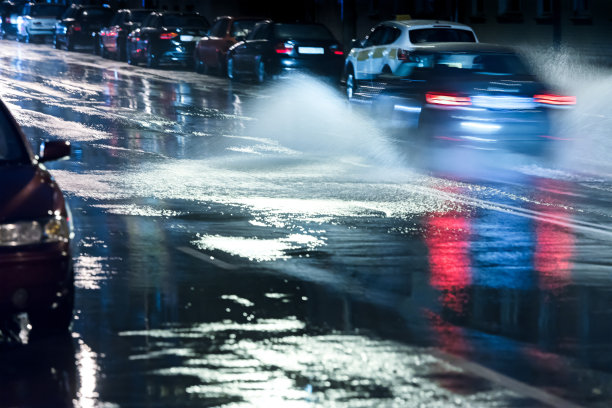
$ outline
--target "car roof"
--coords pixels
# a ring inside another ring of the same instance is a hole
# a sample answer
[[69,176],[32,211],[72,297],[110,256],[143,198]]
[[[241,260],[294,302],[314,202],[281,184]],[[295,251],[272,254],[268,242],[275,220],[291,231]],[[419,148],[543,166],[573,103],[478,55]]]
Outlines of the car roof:
[[516,49],[509,46],[487,43],[459,42],[445,42],[441,43],[434,43],[414,44],[414,51],[437,52],[458,52],[456,53],[469,52],[496,53],[516,53]]
[[401,25],[410,28],[438,27],[443,28],[458,28],[463,29],[472,30],[472,28],[465,24],[455,22],[439,20],[390,20],[383,23],[393,23]]

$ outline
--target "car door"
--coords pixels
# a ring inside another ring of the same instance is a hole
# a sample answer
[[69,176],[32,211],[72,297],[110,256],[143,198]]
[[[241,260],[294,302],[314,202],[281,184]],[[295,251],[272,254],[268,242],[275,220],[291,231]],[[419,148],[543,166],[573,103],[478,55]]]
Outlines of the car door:
[[203,46],[200,51],[201,59],[210,67],[218,66],[218,56],[217,50],[222,48],[229,23],[229,18],[222,18],[215,22],[212,28],[211,28],[209,37],[203,42]]
[[373,41],[373,45],[369,51],[368,56],[368,62],[366,76],[369,78],[373,78],[382,72],[386,64],[390,50],[389,44],[393,41],[394,34],[393,27],[382,25],[379,32],[377,32]]
[[266,35],[268,34],[271,23],[269,22],[262,22],[257,25],[249,37],[241,43],[238,43],[237,46],[234,50],[233,57],[235,70],[238,72],[245,72],[247,71],[251,72],[254,66],[253,61],[257,49],[261,48],[262,43],[266,41]]
[[371,72],[373,68],[370,60],[373,56],[375,51],[375,47],[381,43],[385,33],[385,27],[380,25],[374,28],[366,38],[362,49],[358,51],[356,58],[355,69],[356,79],[368,79],[372,78]]

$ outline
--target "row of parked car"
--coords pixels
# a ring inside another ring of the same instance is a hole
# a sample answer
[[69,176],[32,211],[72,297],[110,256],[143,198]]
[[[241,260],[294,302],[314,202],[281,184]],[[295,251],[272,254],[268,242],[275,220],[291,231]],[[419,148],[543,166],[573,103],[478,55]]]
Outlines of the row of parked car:
[[0,4],[2,19],[0,35],[27,42],[50,38],[57,49],[73,50],[86,46],[103,57],[154,67],[164,64],[186,64],[201,73],[217,73],[232,78],[249,77],[263,83],[270,76],[293,70],[306,70],[315,74],[338,79],[343,75],[349,97],[354,93],[357,82],[385,72],[395,71],[417,44],[437,42],[478,42],[474,31],[466,25],[446,22],[417,20],[409,21],[389,21],[376,25],[363,41],[353,41],[349,55],[326,26],[320,24],[300,23],[283,23],[260,17],[240,17],[224,16],[216,18],[211,25],[205,17],[198,14],[140,9],[124,9],[116,11],[104,6],[80,5],[65,6],[45,3],[25,3],[6,0]]

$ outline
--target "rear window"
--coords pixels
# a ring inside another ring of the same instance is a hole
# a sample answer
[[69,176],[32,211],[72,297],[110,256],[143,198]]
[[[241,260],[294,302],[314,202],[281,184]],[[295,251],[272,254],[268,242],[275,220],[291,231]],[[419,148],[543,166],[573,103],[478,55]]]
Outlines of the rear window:
[[415,44],[437,42],[476,42],[476,39],[472,31],[467,30],[450,28],[427,28],[423,29],[414,29],[409,31],[409,36],[411,43]]
[[30,11],[30,15],[33,17],[59,17],[64,11],[65,7],[61,6],[51,5],[32,5]]
[[254,27],[257,22],[262,20],[235,20],[232,25],[231,30],[231,37],[246,37],[252,31]]
[[518,55],[509,53],[413,53],[410,57],[410,61],[404,63],[396,70],[395,75],[402,76],[406,76],[410,74],[414,68],[428,68],[433,69],[441,74],[448,73],[471,73],[495,75],[533,75],[527,66]]
[[83,19],[87,20],[98,21],[109,21],[112,19],[113,13],[110,9],[104,8],[99,9],[87,9],[83,10],[82,15]]
[[142,23],[143,21],[151,12],[150,10],[139,10],[135,11],[132,11],[130,20],[131,22]]
[[166,15],[162,17],[162,26],[167,27],[194,27],[206,29],[210,26],[204,18],[197,16],[192,16],[170,15]]
[[275,34],[279,39],[288,40],[290,39],[295,40],[330,40],[335,41],[333,36],[327,28],[321,25],[311,24],[275,24]]

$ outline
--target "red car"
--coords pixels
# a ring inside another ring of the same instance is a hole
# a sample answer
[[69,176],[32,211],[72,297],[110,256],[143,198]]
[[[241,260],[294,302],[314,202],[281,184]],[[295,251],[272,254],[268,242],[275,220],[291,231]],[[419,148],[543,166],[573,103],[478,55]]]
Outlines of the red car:
[[222,16],[215,19],[208,35],[199,40],[194,53],[194,67],[197,72],[202,73],[206,73],[210,70],[214,70],[219,73],[225,73],[227,52],[230,47],[240,41],[244,40],[256,23],[263,20],[263,18]]
[[0,318],[3,323],[9,322],[16,313],[27,312],[34,331],[67,331],[72,319],[74,296],[74,277],[70,244],[73,234],[70,210],[59,187],[42,163],[70,156],[70,143],[62,141],[45,142],[41,146],[39,155],[34,155],[25,136],[6,106],[0,100],[0,296]]

